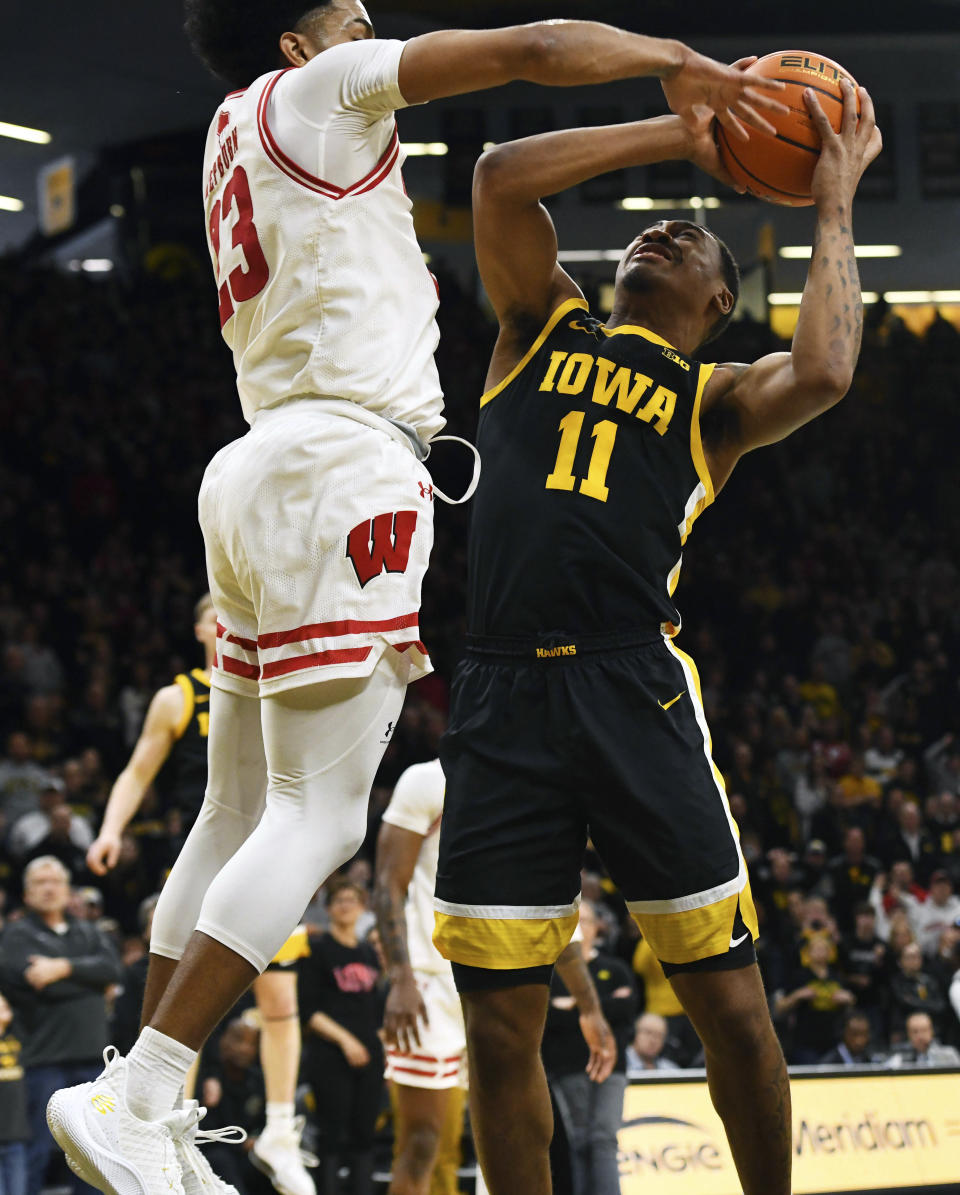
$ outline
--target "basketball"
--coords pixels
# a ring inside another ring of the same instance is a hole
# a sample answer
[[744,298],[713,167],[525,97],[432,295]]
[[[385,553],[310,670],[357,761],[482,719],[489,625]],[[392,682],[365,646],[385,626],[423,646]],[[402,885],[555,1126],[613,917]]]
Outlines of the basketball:
[[[820,139],[802,96],[806,86],[814,89],[834,130],[839,131],[844,113],[840,82],[844,77],[856,88],[856,82],[847,70],[832,60],[816,53],[788,50],[766,55],[747,68],[747,73],[782,80],[787,84],[785,91],[775,96],[790,107],[787,113],[765,112],[765,116],[777,129],[775,136],[751,127],[749,142],[731,137],[723,126],[717,124],[717,141],[722,161],[736,182],[757,197],[786,206],[803,206],[812,204],[811,184],[820,149]],[[857,94],[857,112],[861,108]]]

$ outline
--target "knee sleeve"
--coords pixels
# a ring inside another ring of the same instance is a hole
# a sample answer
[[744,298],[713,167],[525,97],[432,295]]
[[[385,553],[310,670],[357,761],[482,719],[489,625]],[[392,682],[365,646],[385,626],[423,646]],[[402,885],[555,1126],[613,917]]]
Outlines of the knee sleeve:
[[203,899],[214,877],[250,835],[263,813],[267,781],[259,699],[239,696],[213,687],[210,696],[210,732],[208,740],[208,781],[203,807],[163,888],[155,911],[150,944],[150,952],[179,961],[197,922]]
[[298,922],[315,891],[334,870],[353,856],[366,836],[368,795],[392,728],[398,718],[406,687],[406,671],[386,654],[369,678],[325,682],[261,699],[261,712],[268,776],[265,812],[256,828],[209,886],[196,927],[230,948],[262,971]]

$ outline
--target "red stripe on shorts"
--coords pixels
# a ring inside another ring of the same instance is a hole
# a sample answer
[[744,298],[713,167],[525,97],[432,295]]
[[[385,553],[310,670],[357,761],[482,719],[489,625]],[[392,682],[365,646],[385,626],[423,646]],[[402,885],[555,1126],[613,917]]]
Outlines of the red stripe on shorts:
[[343,663],[361,662],[366,659],[372,650],[370,646],[362,647],[323,651],[265,664],[262,670],[262,679],[268,679],[316,666],[328,666]]
[[229,656],[223,655],[220,664],[222,671],[240,676],[248,679],[255,680],[259,679],[261,672],[260,668]]
[[382,632],[417,627],[419,618],[418,611],[391,619],[367,621],[355,620],[346,620],[301,626],[290,630],[260,635],[255,645],[262,649],[276,648],[288,644],[309,640],[375,632]]
[[233,643],[248,651],[256,651],[258,645],[256,641],[240,637],[228,632],[224,626],[218,622],[217,625],[217,638],[223,638],[228,642]]

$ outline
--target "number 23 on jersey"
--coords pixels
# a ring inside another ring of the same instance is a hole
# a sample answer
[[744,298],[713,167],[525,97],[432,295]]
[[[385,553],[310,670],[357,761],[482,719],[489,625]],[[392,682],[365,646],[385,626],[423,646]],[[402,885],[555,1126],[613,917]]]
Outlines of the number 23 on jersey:
[[[243,166],[237,165],[226,182],[221,198],[216,201],[210,213],[209,228],[211,242],[217,262],[217,275],[220,280],[221,229],[230,230],[232,247],[241,251],[242,259],[219,284],[219,311],[221,328],[232,317],[236,304],[253,298],[264,288],[269,278],[269,268],[259,240],[254,220],[253,207],[248,178]],[[230,227],[227,223],[232,213],[237,216]]]

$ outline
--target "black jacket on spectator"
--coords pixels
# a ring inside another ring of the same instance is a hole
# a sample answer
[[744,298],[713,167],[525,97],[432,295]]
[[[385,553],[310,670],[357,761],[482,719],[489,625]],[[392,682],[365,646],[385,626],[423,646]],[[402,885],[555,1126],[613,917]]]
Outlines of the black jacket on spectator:
[[[58,934],[37,915],[29,910],[22,918],[9,924],[0,937],[0,985],[18,1016],[24,1036],[23,1064],[28,1067],[54,1064],[96,1062],[108,1042],[107,1017],[104,993],[107,986],[121,979],[121,964],[112,945],[94,924],[66,916],[66,931]],[[23,977],[32,955],[70,959],[73,975],[36,992]]]
[[[586,963],[599,996],[602,1012],[610,1025],[617,1043],[617,1059],[614,1071],[623,1074],[626,1069],[626,1048],[633,1036],[637,999],[633,973],[623,961],[610,955],[598,953]],[[578,1008],[560,1009],[551,1004],[548,1009],[542,1048],[542,1055],[545,1069],[550,1076],[560,1076],[584,1071],[589,1059],[589,1051],[580,1029]],[[550,997],[569,996],[569,991],[556,970],[551,981]],[[622,988],[630,988],[630,996],[613,996],[614,992]]]
[[929,1013],[936,1033],[940,1034],[943,1024],[943,1015],[947,1007],[947,1000],[936,980],[929,974],[922,972],[912,975],[906,975],[898,969],[890,979],[891,1013],[890,1030],[903,1030],[907,1017],[916,1012]]

